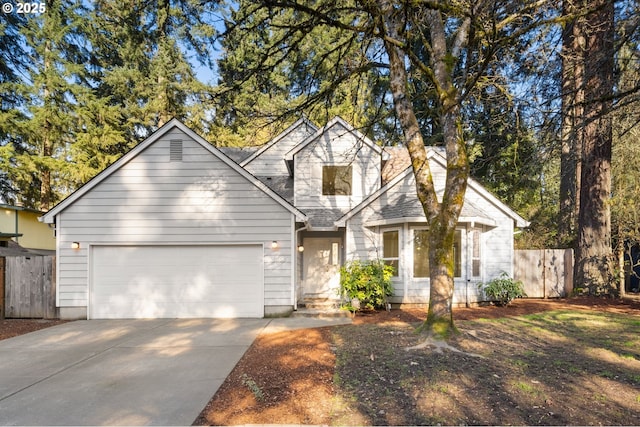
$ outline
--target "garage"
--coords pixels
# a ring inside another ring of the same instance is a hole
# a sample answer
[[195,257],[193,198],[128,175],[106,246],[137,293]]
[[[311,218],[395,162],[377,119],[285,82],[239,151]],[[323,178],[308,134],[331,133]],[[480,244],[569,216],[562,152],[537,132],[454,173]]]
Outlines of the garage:
[[264,284],[263,245],[242,245],[180,245],[92,246],[90,253],[91,277],[88,318],[95,319],[158,318],[209,318],[264,317]]

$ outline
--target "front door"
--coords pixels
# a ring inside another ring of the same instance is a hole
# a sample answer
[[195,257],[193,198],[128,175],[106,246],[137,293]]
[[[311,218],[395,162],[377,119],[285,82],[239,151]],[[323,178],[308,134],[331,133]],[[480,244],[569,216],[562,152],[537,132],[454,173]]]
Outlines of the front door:
[[337,238],[314,238],[304,238],[303,267],[303,296],[305,299],[312,298],[320,298],[337,299],[339,286],[339,271],[342,259],[341,252],[341,239]]

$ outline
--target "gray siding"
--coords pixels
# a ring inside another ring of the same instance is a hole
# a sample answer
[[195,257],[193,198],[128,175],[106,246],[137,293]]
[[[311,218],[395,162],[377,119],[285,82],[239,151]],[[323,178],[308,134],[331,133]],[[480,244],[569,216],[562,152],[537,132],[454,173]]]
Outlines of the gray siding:
[[[59,307],[79,307],[87,305],[88,274],[89,264],[87,248],[89,244],[106,243],[137,244],[188,244],[263,243],[265,256],[265,305],[292,305],[292,214],[266,194],[179,130],[174,129],[108,177],[58,215],[58,247]],[[183,140],[183,161],[169,161],[169,140]],[[81,249],[70,249],[73,241],[81,242]],[[274,239],[280,246],[275,250],[270,247]]]
[[[426,218],[422,215],[421,222],[404,223],[401,218],[394,224],[388,221],[383,224],[378,224],[381,217],[380,212],[384,207],[397,204],[409,197],[415,197],[415,181],[412,173],[407,176],[355,215],[347,222],[346,239],[346,249],[347,259],[374,259],[381,253],[380,230],[391,228],[400,229],[400,270],[400,276],[395,284],[395,292],[391,302],[400,303],[427,303],[429,298],[429,280],[424,278],[412,278],[413,259],[412,248],[412,229],[426,225]],[[471,277],[470,271],[471,247],[470,238],[471,224],[459,224],[462,240],[462,277],[455,280],[454,303],[459,304],[479,301],[481,297],[477,289],[477,282],[490,280],[504,271],[512,276],[513,252],[513,220],[502,210],[480,192],[469,186],[464,201],[470,201],[489,218],[496,222],[496,227],[482,227],[481,244],[481,277]],[[445,187],[445,171],[443,167],[432,160],[431,165],[435,188],[440,192]],[[482,226],[476,224],[476,229]]]
[[[294,205],[304,211],[305,208],[334,208],[347,210],[354,207],[371,194],[380,188],[381,155],[377,153],[369,146],[365,144],[340,124],[336,124],[301,150],[295,155],[294,174]],[[352,196],[322,196],[322,167],[326,165],[352,166]]]
[[254,175],[259,176],[288,176],[289,174],[285,161],[285,155],[292,149],[299,144],[316,131],[316,129],[309,126],[306,121],[301,121],[292,129],[277,138],[272,142],[255,158],[244,165],[245,169]]

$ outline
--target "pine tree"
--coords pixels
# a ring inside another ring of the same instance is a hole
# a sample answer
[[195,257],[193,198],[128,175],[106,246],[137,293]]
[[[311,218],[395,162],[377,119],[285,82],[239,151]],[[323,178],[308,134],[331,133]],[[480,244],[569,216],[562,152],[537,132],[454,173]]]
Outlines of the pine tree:
[[46,13],[27,16],[20,28],[29,62],[25,76],[13,86],[16,96],[21,98],[20,104],[13,107],[11,113],[15,119],[6,139],[7,143],[2,149],[3,170],[11,181],[14,191],[10,196],[11,201],[30,207],[47,210],[69,191],[65,177],[68,171],[67,154],[74,139],[73,134],[77,96],[79,90],[77,61],[81,52],[77,37],[79,15],[75,3],[61,0],[48,0],[46,4]]

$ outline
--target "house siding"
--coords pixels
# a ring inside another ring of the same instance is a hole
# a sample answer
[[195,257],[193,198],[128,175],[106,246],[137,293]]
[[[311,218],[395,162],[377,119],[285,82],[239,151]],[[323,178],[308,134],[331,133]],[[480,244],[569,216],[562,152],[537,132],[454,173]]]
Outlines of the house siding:
[[[379,231],[392,228],[401,230],[400,276],[394,282],[395,291],[391,303],[427,303],[429,299],[429,280],[425,278],[412,278],[413,255],[411,242],[412,230],[426,225],[426,219],[423,215],[420,223],[405,223],[403,219],[398,219],[396,224],[390,223],[383,226],[364,226],[371,221],[380,219],[380,211],[386,206],[394,206],[409,195],[415,194],[415,180],[412,173],[407,175],[347,221],[346,234],[346,247],[347,259],[375,259],[382,255],[382,245]],[[495,227],[482,226],[481,242],[481,277],[471,277],[470,267],[466,261],[470,260],[471,250],[469,234],[471,230],[471,224],[458,224],[462,240],[463,266],[462,277],[455,279],[453,303],[458,305],[477,302],[484,298],[477,290],[477,283],[498,277],[503,270],[512,276],[513,244],[513,235],[514,227],[513,220],[482,194],[470,186],[465,194],[465,201],[472,203],[496,223]],[[432,160],[430,164],[436,191],[441,192],[445,184],[446,172],[441,165]]]
[[302,121],[295,127],[269,146],[255,158],[244,165],[244,168],[254,175],[259,176],[288,176],[289,172],[284,159],[286,154],[297,145],[311,135],[317,130],[309,125],[307,121]]
[[[264,247],[264,288],[265,306],[289,306],[293,304],[291,296],[292,259],[293,245],[291,241],[292,213],[185,134],[178,129],[174,128],[58,214],[58,304],[62,307],[86,307],[88,303],[88,285],[89,271],[88,248],[90,244],[223,244],[262,243]],[[169,144],[171,140],[183,141],[183,161],[169,161]],[[80,242],[80,249],[71,249],[71,242]],[[278,249],[271,249],[271,241],[278,241]]]
[[[347,210],[354,207],[372,193],[380,188],[381,156],[342,125],[337,123],[294,155],[294,205],[300,209],[311,208],[343,209]],[[326,196],[322,194],[322,169],[324,165],[352,166],[352,196]]]

